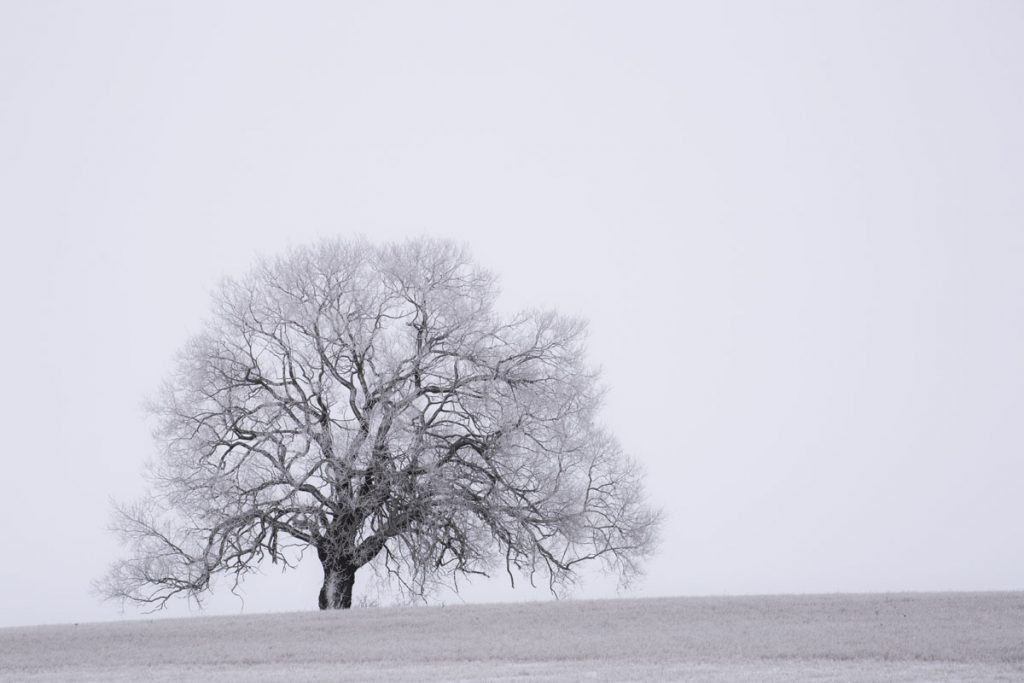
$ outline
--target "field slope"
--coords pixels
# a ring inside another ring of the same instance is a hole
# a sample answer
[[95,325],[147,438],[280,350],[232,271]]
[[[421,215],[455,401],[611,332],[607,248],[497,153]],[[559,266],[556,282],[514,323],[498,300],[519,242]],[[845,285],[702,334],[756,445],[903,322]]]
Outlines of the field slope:
[[1024,681],[1024,593],[971,594],[832,595],[579,601],[477,606],[366,609],[340,613],[304,613],[180,619],[0,629],[0,681],[164,681],[213,680],[225,681],[454,680],[536,680],[869,681]]

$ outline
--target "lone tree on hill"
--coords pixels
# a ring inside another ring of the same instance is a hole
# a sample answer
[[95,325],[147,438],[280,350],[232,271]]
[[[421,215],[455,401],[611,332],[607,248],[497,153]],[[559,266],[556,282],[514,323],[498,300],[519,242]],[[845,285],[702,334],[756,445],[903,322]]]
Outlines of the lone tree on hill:
[[447,242],[423,239],[394,245],[328,241],[259,263],[243,280],[228,280],[216,291],[212,317],[179,355],[176,371],[149,408],[158,420],[159,455],[151,470],[152,496],[117,509],[115,525],[131,551],[98,584],[103,595],[160,607],[177,594],[200,601],[217,573],[233,577],[235,585],[265,557],[289,567],[298,560],[290,548],[315,548],[324,572],[319,608],[350,608],[356,571],[368,565],[408,596],[425,596],[436,585],[503,566],[514,584],[515,574],[544,578],[553,591],[572,583],[580,563],[597,559],[627,583],[653,548],[660,515],[644,504],[639,470],[594,418],[601,398],[596,373],[583,362],[584,323],[550,312],[526,312],[507,319],[495,313],[495,277],[472,264],[464,250]]

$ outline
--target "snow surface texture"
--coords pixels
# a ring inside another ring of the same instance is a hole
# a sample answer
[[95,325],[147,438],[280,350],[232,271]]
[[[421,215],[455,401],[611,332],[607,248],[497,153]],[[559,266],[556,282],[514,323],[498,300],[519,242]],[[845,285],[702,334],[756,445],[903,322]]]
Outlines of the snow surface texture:
[[0,681],[169,681],[202,680],[234,681],[445,680],[530,680],[873,681],[1024,681],[1024,593],[983,593],[682,598],[379,609],[160,620],[0,629]]

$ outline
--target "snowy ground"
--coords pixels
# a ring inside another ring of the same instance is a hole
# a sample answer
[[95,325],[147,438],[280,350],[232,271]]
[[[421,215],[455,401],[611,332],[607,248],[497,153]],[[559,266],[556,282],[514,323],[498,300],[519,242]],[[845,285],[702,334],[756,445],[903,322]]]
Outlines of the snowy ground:
[[1024,681],[1024,593],[989,593],[648,599],[477,606],[366,609],[326,614],[318,612],[0,629],[0,681],[164,681],[207,680],[229,681],[450,680],[655,680],[678,679],[709,681]]

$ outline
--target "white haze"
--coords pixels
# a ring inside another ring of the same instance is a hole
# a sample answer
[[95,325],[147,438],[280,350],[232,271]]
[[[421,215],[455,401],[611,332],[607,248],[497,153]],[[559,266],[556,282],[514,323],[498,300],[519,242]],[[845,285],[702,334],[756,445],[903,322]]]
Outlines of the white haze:
[[[1024,6],[1016,2],[774,2],[152,3],[39,1],[0,3],[0,355],[5,367],[0,416],[5,446],[0,481],[0,625],[116,619],[116,606],[96,602],[88,587],[119,551],[107,525],[110,496],[127,499],[142,491],[141,466],[153,449],[140,405],[169,371],[173,355],[205,314],[210,288],[225,274],[240,274],[257,255],[326,236],[361,234],[380,241],[427,233],[460,240],[502,278],[506,307],[549,306],[590,318],[592,360],[604,368],[607,423],[647,469],[651,500],[667,512],[664,542],[636,595],[1024,589],[1024,494]],[[275,568],[245,586],[245,612],[314,608],[320,569],[314,557],[297,572],[280,576]],[[509,589],[499,575],[462,592],[469,601],[540,599],[544,592]],[[234,614],[244,606],[223,587],[209,609]],[[613,596],[613,585],[594,579],[578,596]]]

